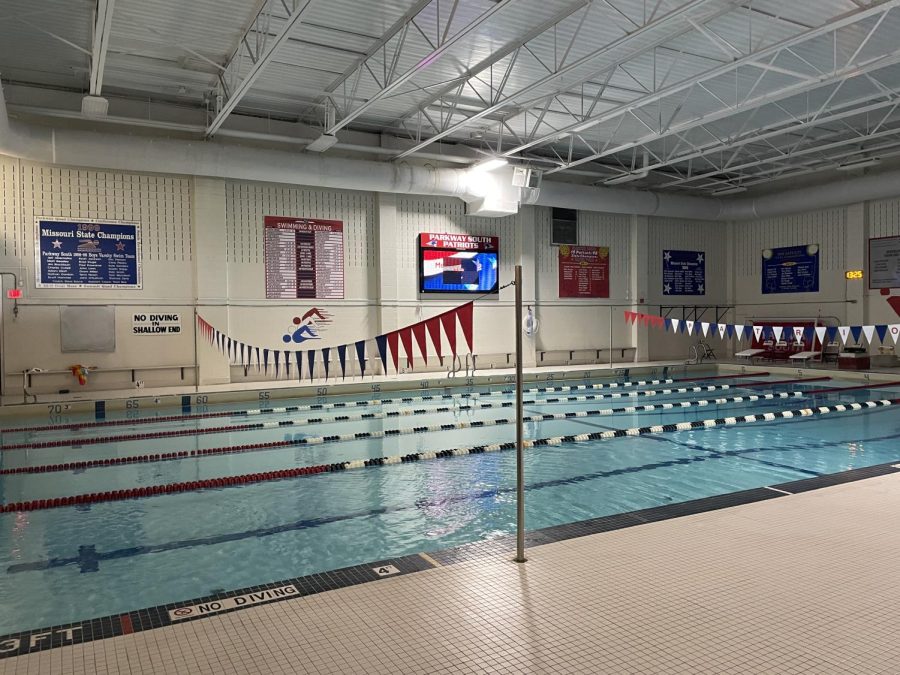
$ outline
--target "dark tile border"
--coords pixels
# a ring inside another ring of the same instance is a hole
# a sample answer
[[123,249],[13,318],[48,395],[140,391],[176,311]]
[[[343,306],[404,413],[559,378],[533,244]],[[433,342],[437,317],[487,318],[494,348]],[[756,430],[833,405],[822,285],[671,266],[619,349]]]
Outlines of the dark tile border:
[[[301,597],[435,568],[431,561],[444,565],[509,553],[515,548],[515,538],[510,535],[451,548],[368,563],[202,597],[100,618],[0,636],[0,658],[7,658],[74,644],[78,644],[205,618],[239,610],[245,607],[233,607],[172,621],[169,611],[190,606],[213,603],[253,593],[260,593],[291,585],[297,592],[284,596],[274,597],[245,605],[250,607]],[[526,534],[526,547],[532,547],[600,533],[782,497],[798,493],[900,472],[893,462],[822,476],[650,508],[534,530]],[[388,565],[394,566],[398,571],[387,577],[380,576],[374,570]]]

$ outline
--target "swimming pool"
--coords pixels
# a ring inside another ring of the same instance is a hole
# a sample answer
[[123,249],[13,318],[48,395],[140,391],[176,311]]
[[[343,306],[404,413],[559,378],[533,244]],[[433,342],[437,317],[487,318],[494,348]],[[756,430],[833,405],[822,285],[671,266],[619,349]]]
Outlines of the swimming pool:
[[[509,535],[515,529],[514,452],[493,452],[366,466],[363,460],[505,443],[515,439],[515,425],[491,423],[514,418],[511,394],[477,386],[478,397],[451,395],[424,400],[421,392],[384,394],[394,402],[359,405],[361,398],[285,401],[266,413],[213,407],[205,414],[164,420],[123,420],[77,429],[4,432],[0,468],[0,498],[2,504],[162,485],[186,485],[220,478],[347,462],[360,468],[130,499],[0,514],[0,635],[170,603],[334,569]],[[899,460],[900,408],[886,407],[823,416],[539,446],[525,452],[527,526],[530,530]],[[592,413],[563,419],[536,419],[525,424],[528,439],[588,434],[846,402],[897,398],[900,386],[839,391],[859,383],[835,380],[800,383],[783,376],[748,375],[706,380],[695,374],[688,381],[608,388],[609,381],[585,382],[582,390],[527,392],[526,416]],[[60,470],[59,465],[77,460],[90,465]],[[214,448],[219,454],[188,455]],[[781,398],[749,401],[771,393]],[[126,440],[137,433],[157,437]],[[745,400],[715,403],[731,396]],[[652,404],[656,410],[629,410]]]

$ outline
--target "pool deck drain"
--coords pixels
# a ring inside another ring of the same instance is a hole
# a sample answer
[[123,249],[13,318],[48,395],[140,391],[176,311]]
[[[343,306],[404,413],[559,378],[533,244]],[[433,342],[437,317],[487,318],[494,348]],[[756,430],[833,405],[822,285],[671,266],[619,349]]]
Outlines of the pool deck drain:
[[[105,617],[0,636],[0,658],[9,658],[64,646],[89,642],[201,619],[243,609],[367,583],[384,578],[393,578],[460,562],[510,553],[515,549],[515,537],[506,536],[490,540],[475,542],[448,549],[408,555],[212,595]],[[894,462],[768,486],[555,526],[527,532],[525,545],[532,547],[645,524],[773,499],[780,499],[794,494],[900,472],[900,464]],[[379,569],[394,567],[398,571],[379,575]]]

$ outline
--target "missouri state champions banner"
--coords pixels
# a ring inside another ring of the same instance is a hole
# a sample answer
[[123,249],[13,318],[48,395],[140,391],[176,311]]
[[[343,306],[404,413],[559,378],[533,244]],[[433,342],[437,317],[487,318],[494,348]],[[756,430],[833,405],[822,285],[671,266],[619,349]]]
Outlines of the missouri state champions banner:
[[559,298],[609,298],[610,292],[609,267],[609,247],[602,247],[561,245],[558,252],[559,272]]
[[79,288],[142,289],[140,256],[141,250],[140,225],[132,222],[83,219],[79,220],[40,217],[36,219],[35,246],[35,275],[37,288]]
[[705,295],[705,251],[663,250],[663,295]]

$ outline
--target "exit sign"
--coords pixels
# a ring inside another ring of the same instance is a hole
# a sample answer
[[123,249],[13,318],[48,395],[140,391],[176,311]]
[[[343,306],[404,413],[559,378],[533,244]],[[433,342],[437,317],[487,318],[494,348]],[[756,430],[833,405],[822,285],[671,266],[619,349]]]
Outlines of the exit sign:
[[22,293],[21,289],[11,289],[7,291],[7,299],[19,299],[22,297]]

